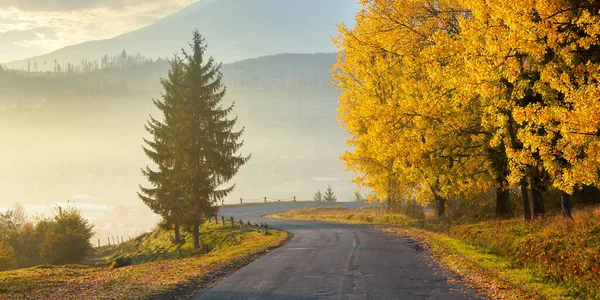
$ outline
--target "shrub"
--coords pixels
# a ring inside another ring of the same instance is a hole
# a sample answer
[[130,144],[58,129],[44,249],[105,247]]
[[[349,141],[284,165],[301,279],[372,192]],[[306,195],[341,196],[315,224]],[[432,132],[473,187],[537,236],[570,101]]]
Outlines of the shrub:
[[36,229],[32,223],[25,223],[20,228],[18,232],[13,237],[10,242],[14,250],[17,254],[17,263],[18,267],[29,267],[34,266],[40,263],[39,252],[39,247],[43,240],[43,236],[37,234]]
[[573,293],[590,294],[589,298],[600,299],[600,244],[600,209],[575,212],[575,221],[565,221],[559,216],[544,219],[529,223],[525,223],[519,220],[514,220],[491,221],[474,224],[453,226],[449,231],[451,236],[487,248],[492,252],[508,257],[518,264],[537,269],[542,274],[560,282],[565,282],[578,288]]
[[48,224],[40,223],[40,231],[46,231],[43,242],[40,249],[40,256],[43,262],[53,264],[61,264],[78,263],[84,260],[88,253],[92,250],[92,246],[89,241],[93,234],[93,225],[89,224],[76,209],[71,209],[63,212],[56,216],[52,222]]
[[16,258],[15,252],[14,251],[10,244],[7,243],[2,240],[0,240],[0,271],[7,270],[15,268],[17,263]]

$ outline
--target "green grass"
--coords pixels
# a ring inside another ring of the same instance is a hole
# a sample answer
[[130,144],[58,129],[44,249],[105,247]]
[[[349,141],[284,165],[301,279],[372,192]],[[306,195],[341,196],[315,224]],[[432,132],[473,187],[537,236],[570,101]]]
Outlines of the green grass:
[[[235,269],[251,261],[258,255],[284,243],[290,236],[285,232],[272,230],[270,236],[253,231],[241,231],[236,228],[211,224],[202,228],[202,240],[204,248],[202,252],[194,252],[191,247],[190,236],[186,236],[186,243],[175,245],[170,241],[172,234],[159,229],[121,245],[100,247],[87,262],[96,266],[80,265],[50,266],[41,266],[25,269],[0,272],[0,299],[86,299],[90,298],[113,299],[141,299],[172,292],[185,296],[185,291],[190,285],[205,286],[216,279],[214,271]],[[135,265],[114,269],[106,268],[116,257],[132,257]]]
[[574,298],[593,299],[600,299],[600,209],[591,209],[574,214],[575,222],[565,221],[558,217],[551,217],[531,223],[526,223],[520,220],[498,220],[461,225],[437,222],[433,220],[415,220],[401,214],[388,214],[377,208],[352,210],[341,207],[301,209],[270,216],[274,218],[312,220],[360,224],[386,225],[384,230],[419,241],[428,247],[435,258],[443,265],[453,270],[475,286],[493,298],[519,299],[523,298],[546,299],[570,299]]
[[403,214],[394,214],[386,213],[382,208],[376,207],[365,207],[354,210],[345,208],[344,206],[335,206],[331,207],[317,207],[296,209],[291,211],[266,216],[270,218],[281,219],[312,220],[334,222],[350,224],[364,224],[379,225],[430,228],[437,226],[434,222],[430,221],[413,219]]
[[132,258],[134,264],[160,260],[186,257],[194,254],[205,253],[239,244],[243,241],[248,238],[248,232],[244,232],[237,230],[233,230],[228,226],[222,226],[213,224],[205,225],[200,228],[201,243],[201,247],[200,251],[194,251],[193,246],[193,238],[191,234],[183,232],[181,233],[182,243],[174,243],[174,232],[158,229],[146,234],[141,235],[130,241],[117,245],[106,246],[95,248],[93,253],[88,257],[84,264],[98,266],[109,266],[117,257],[127,257]]

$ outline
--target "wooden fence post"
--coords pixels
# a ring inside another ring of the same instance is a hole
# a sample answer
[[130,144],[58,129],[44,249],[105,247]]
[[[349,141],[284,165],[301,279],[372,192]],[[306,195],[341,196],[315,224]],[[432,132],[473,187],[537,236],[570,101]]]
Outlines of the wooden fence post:
[[243,202],[242,198],[240,198],[240,204],[244,203]]
[[225,219],[223,215],[221,219],[222,219],[222,225],[225,226]]
[[268,202],[267,201],[267,198],[265,196],[264,198],[264,203]]
[[98,238],[98,247],[100,247],[100,238]]
[[116,245],[114,238],[114,236],[110,236],[112,237],[113,245]]
[[108,245],[110,246],[111,245],[110,242],[110,237],[107,237],[108,241]]
[[239,222],[241,231],[242,230],[243,232],[244,228],[244,225],[242,220],[240,218]]
[[233,216],[230,217],[231,225],[233,227],[235,227],[234,218]]

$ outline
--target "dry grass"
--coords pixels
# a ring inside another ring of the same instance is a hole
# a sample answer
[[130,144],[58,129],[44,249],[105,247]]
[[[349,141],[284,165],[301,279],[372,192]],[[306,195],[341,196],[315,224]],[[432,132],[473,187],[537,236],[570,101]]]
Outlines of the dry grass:
[[[169,247],[157,250],[164,241],[151,234],[137,242],[147,246],[151,244],[157,246],[152,250],[146,246],[147,251],[157,254],[154,258],[159,260],[116,269],[78,265],[56,266],[42,266],[12,271],[0,272],[0,298],[6,299],[144,299],[159,295],[172,295],[183,297],[195,293],[197,289],[214,281],[220,274],[242,266],[272,248],[279,246],[289,238],[286,232],[272,230],[270,235],[249,231],[241,232],[237,229],[212,225],[203,229],[205,234],[205,243],[218,242],[220,246],[211,248],[208,253],[181,258],[174,258],[180,251]],[[106,264],[115,256],[123,256],[127,253],[137,253],[139,263],[143,254],[132,245],[123,244],[112,251],[105,250],[100,258],[96,257],[96,263]],[[164,259],[170,252],[173,257]],[[162,236],[161,232],[155,234]]]

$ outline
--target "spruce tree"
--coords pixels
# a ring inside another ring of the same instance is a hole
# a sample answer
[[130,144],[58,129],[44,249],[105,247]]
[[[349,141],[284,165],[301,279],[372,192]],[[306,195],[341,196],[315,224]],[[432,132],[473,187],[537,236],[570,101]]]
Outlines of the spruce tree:
[[318,190],[315,194],[313,200],[316,202],[322,202],[323,200],[323,196],[320,190]]
[[182,127],[185,137],[185,142],[182,147],[185,168],[184,173],[186,192],[186,208],[194,214],[190,218],[194,239],[194,248],[199,248],[199,226],[203,217],[210,216],[215,213],[215,206],[234,189],[235,184],[224,187],[236,174],[241,166],[249,160],[249,156],[245,157],[238,153],[244,143],[240,139],[244,130],[233,131],[238,118],[227,118],[233,109],[234,104],[224,107],[222,101],[226,91],[221,70],[221,64],[215,63],[213,57],[205,58],[206,45],[203,37],[195,29],[191,45],[191,54],[183,50],[184,80],[185,89],[183,96],[185,109],[182,115]]
[[167,79],[160,79],[164,91],[161,96],[162,100],[153,99],[154,104],[162,113],[163,117],[162,122],[151,116],[144,128],[153,136],[152,140],[144,139],[145,145],[143,149],[145,153],[159,168],[155,171],[148,166],[141,171],[153,187],[149,188],[141,187],[138,195],[147,206],[154,212],[162,216],[166,224],[174,226],[175,236],[175,242],[180,242],[180,225],[184,218],[184,207],[182,201],[182,191],[176,176],[181,173],[181,161],[178,157],[177,147],[179,146],[180,139],[176,130],[178,125],[180,112],[183,111],[183,102],[180,96],[183,88],[183,66],[181,60],[176,56],[170,62],[170,68]]
[[353,199],[353,202],[362,202],[364,201],[364,197],[362,195],[359,191],[356,191]]
[[189,52],[182,50],[182,58],[175,57],[172,62],[168,78],[162,81],[164,92],[162,101],[153,101],[165,117],[161,122],[151,117],[146,128],[154,136],[154,140],[146,142],[145,153],[159,166],[156,172],[147,167],[143,172],[154,187],[149,189],[142,188],[140,196],[149,207],[164,217],[166,221],[191,227],[193,235],[195,249],[200,248],[199,226],[206,218],[215,214],[217,204],[233,190],[236,184],[225,186],[236,174],[240,167],[249,160],[250,156],[242,156],[239,152],[244,143],[240,140],[244,130],[234,131],[238,117],[228,118],[235,104],[224,107],[222,101],[226,91],[221,70],[221,64],[217,64],[212,57],[205,59],[206,45],[201,35],[195,29]]
[[335,196],[333,191],[330,185],[325,192],[323,197],[323,201],[328,202],[335,202],[337,201],[337,197]]

